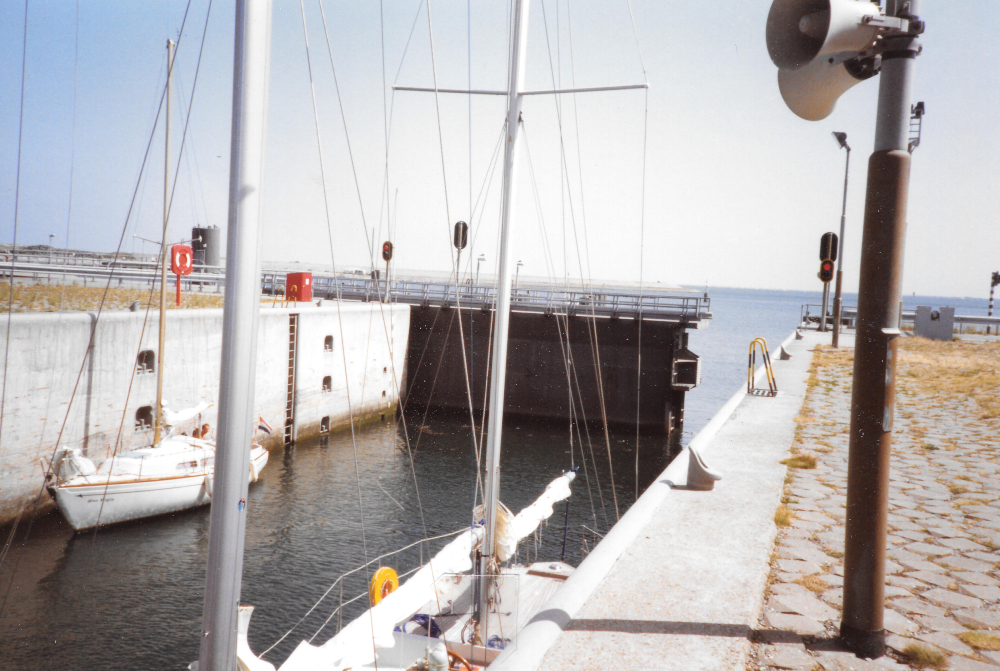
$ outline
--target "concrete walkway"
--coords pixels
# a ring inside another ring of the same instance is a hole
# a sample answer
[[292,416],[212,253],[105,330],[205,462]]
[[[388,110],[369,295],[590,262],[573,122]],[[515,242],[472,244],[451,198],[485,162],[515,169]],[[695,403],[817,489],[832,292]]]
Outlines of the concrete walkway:
[[777,398],[746,396],[744,388],[693,442],[710,467],[724,474],[713,491],[686,490],[687,450],[637,502],[518,638],[516,649],[507,649],[491,670],[670,669],[684,670],[745,669],[766,588],[775,533],[774,513],[780,501],[787,468],[779,462],[786,458],[796,435],[796,421],[806,393],[812,349],[829,335],[807,333],[802,341],[791,338],[784,344],[792,358],[780,361],[777,348],[771,352],[779,391]]

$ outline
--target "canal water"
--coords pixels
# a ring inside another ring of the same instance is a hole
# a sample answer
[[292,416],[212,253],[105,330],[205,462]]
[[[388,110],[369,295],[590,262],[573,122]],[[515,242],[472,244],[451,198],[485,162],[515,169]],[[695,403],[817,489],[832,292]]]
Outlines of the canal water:
[[[301,640],[325,641],[366,607],[368,571],[360,570],[330,590],[339,575],[418,540],[457,531],[470,521],[474,466],[471,433],[467,417],[436,413],[406,418],[408,445],[401,422],[386,422],[331,436],[325,441],[272,452],[260,481],[250,487],[241,601],[256,606],[250,632],[251,648],[260,653],[297,625],[265,658],[278,665]],[[56,511],[23,525],[0,569],[0,669],[54,669],[183,669],[197,657],[208,540],[208,507],[170,516],[75,535]],[[580,466],[567,516],[563,503],[536,537],[519,547],[519,560],[560,559],[576,566],[615,520],[634,501],[636,489],[635,432],[612,430],[610,461],[602,432],[592,430],[588,447],[571,450],[567,425],[508,418],[505,426],[500,498],[515,512],[539,496],[548,482],[570,467]],[[687,395],[685,443],[745,381],[749,340],[763,335],[773,349],[793,331],[802,303],[819,303],[819,293],[711,289],[714,318],[707,330],[692,332],[689,346],[703,358],[703,384]],[[638,463],[640,492],[666,465],[664,439],[656,436],[642,436]],[[441,538],[374,562],[406,573],[448,541]],[[909,302],[939,306],[956,299],[913,298]],[[364,597],[337,610],[340,604],[360,595]]]

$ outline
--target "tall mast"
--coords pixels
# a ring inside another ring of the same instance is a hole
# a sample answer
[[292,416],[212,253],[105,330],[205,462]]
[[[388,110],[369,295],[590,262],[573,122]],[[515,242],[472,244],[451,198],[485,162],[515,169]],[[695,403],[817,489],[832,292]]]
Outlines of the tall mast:
[[269,72],[271,0],[237,0],[236,7],[233,100],[225,294],[218,430],[210,524],[208,563],[199,665],[201,671],[229,671],[236,668],[237,608],[240,597],[246,516],[246,504],[252,435],[260,293],[261,214]]
[[485,534],[477,573],[485,577],[479,580],[478,602],[482,622],[487,616],[488,593],[492,580],[488,577],[490,560],[495,551],[496,516],[499,488],[499,465],[503,417],[511,288],[511,274],[509,248],[510,218],[515,201],[516,164],[523,82],[526,59],[527,33],[530,0],[515,0],[513,28],[511,40],[508,94],[507,133],[504,170],[500,248],[499,255],[499,279],[496,314],[494,325],[486,463],[486,479],[484,496],[485,518]]
[[158,350],[156,365],[157,379],[156,412],[153,445],[158,445],[161,439],[163,408],[162,402],[166,321],[165,317],[168,252],[166,248],[170,205],[170,144],[171,112],[174,54],[175,43],[170,39],[167,39],[167,78],[165,120],[164,181],[164,194],[163,227],[161,245],[160,291]]

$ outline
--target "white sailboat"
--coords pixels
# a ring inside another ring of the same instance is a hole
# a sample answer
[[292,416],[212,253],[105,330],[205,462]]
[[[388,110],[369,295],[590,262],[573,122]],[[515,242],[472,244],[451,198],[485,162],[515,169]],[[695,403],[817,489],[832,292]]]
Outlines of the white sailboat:
[[[499,468],[512,278],[509,245],[510,220],[514,204],[515,172],[527,44],[528,0],[515,0],[511,37],[505,153],[496,316],[494,326],[486,464],[485,504],[474,515],[477,523],[457,536],[403,584],[395,589],[395,572],[385,566],[376,572],[370,587],[371,607],[321,646],[303,640],[281,667],[281,671],[382,669],[386,671],[472,669],[487,667],[514,638],[574,570],[562,561],[503,567],[515,554],[517,544],[552,514],[554,503],[568,498],[575,471],[565,472],[550,483],[540,498],[515,516],[499,501]],[[239,668],[254,671],[274,671],[275,666],[253,655],[246,638],[253,607],[244,606],[240,608],[235,649]],[[646,88],[642,85],[611,88]],[[550,93],[574,92],[567,88]],[[435,89],[413,89],[440,93]]]
[[[164,406],[163,387],[166,305],[166,253],[161,256],[161,276],[156,413],[153,441],[149,446],[113,455],[98,465],[82,455],[79,449],[63,448],[58,451],[49,470],[47,489],[63,515],[75,530],[79,530],[175,512],[207,504],[211,501],[215,458],[215,442],[208,440],[208,424],[203,425],[193,431],[191,436],[175,434],[176,427],[197,417],[210,405],[206,403],[175,413]],[[170,111],[174,42],[168,39],[168,71],[166,96],[165,143],[164,219],[162,246],[166,248],[170,195]],[[250,443],[249,481],[256,481],[268,460],[268,450],[255,443]]]

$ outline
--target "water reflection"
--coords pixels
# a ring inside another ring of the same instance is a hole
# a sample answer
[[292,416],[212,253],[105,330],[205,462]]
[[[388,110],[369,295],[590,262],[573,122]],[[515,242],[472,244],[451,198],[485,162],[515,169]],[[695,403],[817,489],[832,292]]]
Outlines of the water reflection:
[[[312,444],[300,444],[272,457],[259,482],[250,487],[242,595],[243,602],[257,606],[250,634],[251,646],[259,653],[294,625],[343,572],[425,537],[456,531],[469,522],[476,465],[467,418],[435,413],[408,420],[410,450],[398,422],[369,425],[354,435],[344,431]],[[209,508],[74,535],[56,511],[35,521],[25,542],[25,524],[0,572],[0,589],[10,591],[0,618],[0,654],[5,669],[182,669],[197,657],[208,539]],[[611,432],[612,456],[610,467],[603,432],[592,433],[593,449],[569,449],[568,426],[509,418],[505,425],[500,498],[515,512],[535,499],[552,479],[571,466],[581,466],[566,519],[563,503],[531,543],[522,543],[518,559],[558,559],[566,536],[565,560],[576,565],[615,519],[614,500],[623,514],[635,497],[635,431]],[[279,664],[301,640],[314,636],[321,643],[367,606],[364,597],[335,614],[339,603],[366,592],[369,572],[360,571],[337,585],[315,611],[266,657]],[[659,436],[641,438],[640,489],[665,467],[665,440]],[[440,539],[382,559],[401,574],[414,568],[447,541]]]

